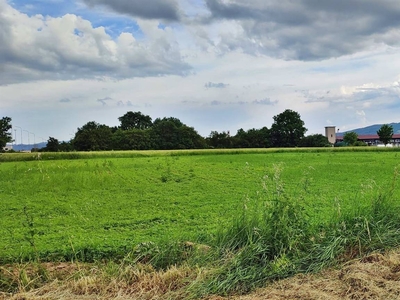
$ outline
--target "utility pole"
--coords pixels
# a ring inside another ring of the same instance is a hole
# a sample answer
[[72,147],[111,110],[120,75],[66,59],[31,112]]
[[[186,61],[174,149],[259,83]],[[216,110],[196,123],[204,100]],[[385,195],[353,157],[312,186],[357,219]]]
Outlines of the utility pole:
[[29,134],[30,135],[29,131],[25,130],[22,131],[29,133],[28,134],[28,148],[30,144]]
[[22,148],[23,140],[23,136],[22,131],[23,131],[22,127],[16,126],[15,127],[20,129],[21,131],[21,146]]
[[34,137],[34,141],[33,148],[35,148],[35,134],[30,132],[31,135],[32,133]]

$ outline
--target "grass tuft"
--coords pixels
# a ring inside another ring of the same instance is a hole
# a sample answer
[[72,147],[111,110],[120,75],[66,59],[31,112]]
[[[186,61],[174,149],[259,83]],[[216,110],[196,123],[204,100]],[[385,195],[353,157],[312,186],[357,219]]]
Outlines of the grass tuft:
[[210,294],[226,295],[247,293],[263,285],[267,282],[276,280],[300,273],[313,273],[334,265],[369,254],[373,251],[383,251],[400,245],[400,208],[394,193],[398,174],[396,168],[391,187],[384,192],[376,186],[371,196],[364,201],[358,198],[359,204],[343,206],[336,202],[336,213],[327,221],[316,220],[318,216],[311,216],[306,212],[310,211],[303,199],[302,191],[307,193],[307,189],[300,189],[299,193],[295,195],[287,193],[281,178],[282,166],[275,166],[273,176],[265,178],[263,184],[264,190],[254,202],[248,199],[239,214],[234,217],[230,226],[219,231],[216,236],[216,247],[218,251],[217,266],[211,276],[197,287],[198,297]]

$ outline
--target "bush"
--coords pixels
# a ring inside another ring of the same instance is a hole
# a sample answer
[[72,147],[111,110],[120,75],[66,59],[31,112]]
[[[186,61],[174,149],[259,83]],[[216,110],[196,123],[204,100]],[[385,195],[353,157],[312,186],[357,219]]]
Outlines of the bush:
[[361,141],[357,141],[352,145],[355,146],[368,146],[365,142]]

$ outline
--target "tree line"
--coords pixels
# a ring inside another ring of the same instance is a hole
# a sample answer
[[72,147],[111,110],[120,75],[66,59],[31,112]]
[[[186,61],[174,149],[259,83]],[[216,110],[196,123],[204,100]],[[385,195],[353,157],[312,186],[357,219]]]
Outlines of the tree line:
[[[96,151],[119,150],[161,150],[184,149],[229,148],[257,148],[280,147],[319,147],[330,146],[326,137],[320,134],[305,136],[307,130],[298,112],[288,109],[273,117],[274,121],[271,128],[263,127],[259,129],[254,128],[249,130],[239,129],[235,135],[231,135],[229,131],[212,131],[208,137],[203,137],[193,128],[181,122],[178,118],[170,117],[158,118],[153,121],[151,117],[140,112],[134,112],[130,111],[118,118],[120,125],[112,127],[92,121],[78,128],[73,138],[68,142],[61,142],[53,137],[49,137],[46,147],[39,150],[52,152],[63,151]],[[0,146],[12,141],[12,137],[9,131],[11,127],[11,118],[2,118],[0,138]]]
[[[307,129],[298,112],[288,109],[273,117],[273,123],[271,128],[263,127],[259,129],[254,128],[249,130],[239,129],[235,135],[231,135],[229,131],[212,131],[208,137],[203,137],[193,128],[181,122],[178,118],[170,117],[158,118],[153,121],[151,117],[140,112],[134,112],[130,111],[118,118],[120,125],[113,127],[91,121],[77,129],[74,137],[68,142],[61,142],[53,137],[49,137],[46,147],[40,150],[52,152],[65,151],[96,151],[119,150],[161,150],[184,149],[229,148],[258,148],[281,147],[326,147],[331,145],[326,137],[321,134],[305,136]],[[0,149],[12,141],[11,128],[11,118],[5,117],[0,120]],[[388,133],[387,128],[383,125],[381,132]],[[352,139],[348,144],[357,144]]]
[[134,112],[130,111],[118,118],[120,126],[112,127],[92,121],[78,128],[73,139],[69,143],[64,142],[60,143],[57,139],[50,137],[46,147],[43,151],[88,151],[121,150],[161,150],[184,149],[229,148],[257,148],[280,147],[322,147],[330,145],[326,137],[321,135],[304,136],[307,130],[300,116],[297,112],[288,109],[274,117],[274,122],[270,129],[263,127],[259,129],[254,128],[249,130],[239,129],[235,135],[231,135],[229,131],[212,131],[208,137],[203,137],[193,128],[181,122],[178,118],[170,117],[158,118],[153,121],[151,117],[140,112]]

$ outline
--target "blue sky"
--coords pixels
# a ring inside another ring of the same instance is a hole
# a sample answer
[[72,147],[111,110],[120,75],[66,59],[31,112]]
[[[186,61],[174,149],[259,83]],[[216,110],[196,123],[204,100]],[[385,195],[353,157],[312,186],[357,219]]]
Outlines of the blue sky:
[[20,139],[20,127],[35,134],[39,141],[52,137],[68,141],[78,128],[91,120],[114,127],[119,124],[118,118],[128,111],[140,111],[153,117],[177,117],[206,137],[213,130],[235,133],[239,129],[270,127],[274,116],[289,108],[299,112],[310,134],[324,132],[324,127],[334,125],[343,130],[384,123],[399,122],[400,91],[400,5],[395,0],[340,0],[334,1],[300,0],[296,1],[224,0],[88,0],[64,1],[58,0],[14,1],[0,0],[0,116],[10,116],[17,131],[17,144]]

